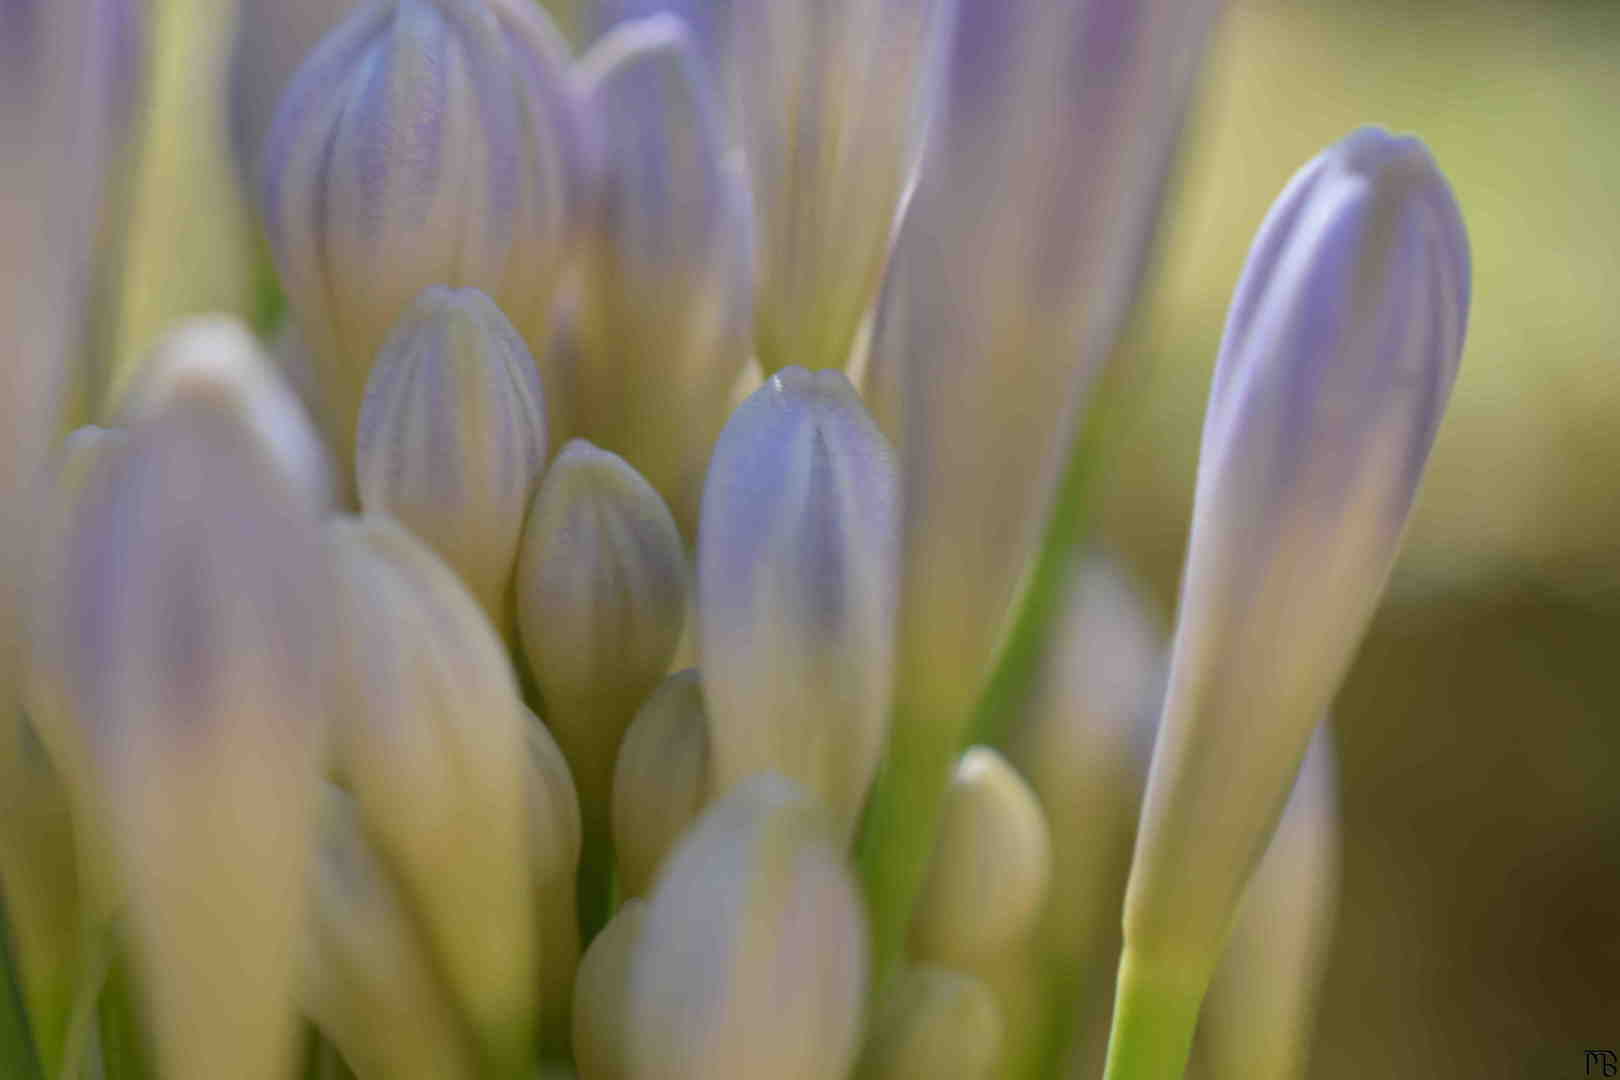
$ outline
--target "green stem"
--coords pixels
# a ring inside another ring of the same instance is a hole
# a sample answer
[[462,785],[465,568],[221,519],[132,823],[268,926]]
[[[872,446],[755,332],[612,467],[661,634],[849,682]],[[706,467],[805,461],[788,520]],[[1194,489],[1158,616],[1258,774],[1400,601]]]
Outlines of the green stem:
[[1180,1080],[1186,1070],[1203,996],[1209,980],[1207,972],[1179,969],[1173,964],[1147,964],[1135,957],[1127,946],[1121,960],[1104,1080]]
[[17,1076],[21,1080],[38,1080],[41,1072],[30,1030],[10,940],[9,923],[0,917],[0,965],[4,970],[4,986],[0,988],[5,1000],[0,1003],[0,1066],[4,1066],[5,1076]]
[[101,1000],[101,1042],[103,1067],[106,1080],[151,1080],[157,1074],[135,996],[126,953],[114,959]]
[[583,842],[576,889],[581,949],[585,949],[611,918],[614,904],[614,862],[611,840],[611,831],[606,821],[594,822],[587,820],[584,824]]

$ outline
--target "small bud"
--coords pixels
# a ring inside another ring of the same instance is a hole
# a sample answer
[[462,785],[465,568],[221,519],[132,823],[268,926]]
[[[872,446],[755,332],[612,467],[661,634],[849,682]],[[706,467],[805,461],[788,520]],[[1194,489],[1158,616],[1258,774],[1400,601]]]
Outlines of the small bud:
[[844,836],[852,832],[884,745],[889,705],[898,535],[897,480],[893,455],[843,374],[793,368],[775,374],[732,415],[716,447],[705,490],[698,556],[698,638],[704,694],[711,720],[714,791],[719,794],[752,773],[775,770],[807,787],[830,809]]
[[704,470],[726,415],[727,393],[750,355],[751,290],[748,205],[738,170],[723,165],[724,135],[706,76],[682,22],[663,15],[621,25],[598,42],[582,63],[582,79],[597,141],[595,199],[589,226],[580,325],[582,344],[571,400],[579,430],[598,444],[624,456],[666,497],[689,535],[695,526]]
[[[1126,903],[1120,1001],[1163,1035],[1156,1042],[1182,1051],[1246,883],[1278,818],[1309,738],[1343,679],[1384,588],[1458,365],[1469,299],[1469,257],[1462,221],[1449,187],[1420,141],[1364,127],[1322,153],[1291,181],[1261,227],[1233,302],[1211,390],[1167,696],[1152,765]],[[1121,1075],[1132,1075],[1135,1041],[1116,1037]],[[1143,1012],[1173,1000],[1180,1017],[1169,1026]]]
[[91,777],[84,813],[113,856],[127,900],[127,923],[162,1074],[180,1080],[207,1077],[281,1078],[291,1068],[296,1034],[293,996],[295,943],[303,931],[319,750],[324,734],[332,588],[326,555],[310,507],[290,489],[259,429],[236,398],[203,379],[181,384],[132,424],[126,445],[91,467],[58,556],[62,563],[45,578],[59,593],[37,626],[35,664],[80,735]]
[[990,988],[976,977],[938,968],[920,967],[906,971],[876,1021],[863,1053],[856,1080],[989,1080],[997,1066],[1004,1025],[1000,1009]]
[[473,1077],[476,1073],[455,1013],[409,903],[393,874],[363,834],[358,812],[349,795],[328,783],[324,790],[309,932],[303,943],[299,999],[304,1011],[360,1077],[396,1077],[402,1080]]
[[240,422],[255,432],[257,444],[270,454],[268,464],[282,473],[289,488],[318,513],[332,509],[336,495],[331,459],[302,403],[273,362],[243,324],[227,316],[189,318],[156,345],[122,409],[131,418],[160,410],[175,395],[208,394],[239,414]]
[[452,290],[433,285],[416,298],[379,353],[361,406],[355,454],[359,500],[365,513],[389,513],[427,543],[462,579],[498,627],[510,625],[510,586],[525,515],[544,464],[546,431],[542,393],[534,362],[521,337],[489,298],[475,289]]
[[571,763],[587,821],[607,819],[614,763],[622,737],[636,710],[666,672],[686,618],[690,578],[678,530],[665,502],[622,458],[575,439],[564,447],[543,478],[525,529],[517,576],[517,608],[524,652],[544,700],[546,719]]
[[1307,1076],[1308,1054],[1337,914],[1341,844],[1337,789],[1338,777],[1330,729],[1325,725],[1317,730],[1277,829],[1246,890],[1234,929],[1212,985],[1207,1014],[1200,1027],[1206,1073],[1215,1080],[1300,1080]]
[[709,734],[698,671],[689,669],[667,678],[638,711],[620,747],[613,782],[612,828],[620,885],[625,894],[639,897],[649,891],[663,861],[685,829],[704,807],[709,791]]
[[559,1049],[567,1045],[569,1013],[581,950],[576,902],[576,882],[583,841],[580,807],[573,779],[564,755],[545,725],[530,712],[525,727],[529,756],[529,799],[532,821],[531,864],[539,917],[537,933],[540,976],[540,1025],[542,1038],[547,1049]]
[[361,6],[323,40],[294,77],[272,124],[263,155],[263,211],[282,285],[316,356],[331,438],[348,460],[367,373],[390,330],[424,288],[438,284],[482,289],[502,307],[537,358],[544,358],[552,293],[572,246],[583,164],[579,106],[567,76],[567,53],[544,11],[529,0],[398,0]]
[[594,939],[581,962],[576,983],[573,1016],[573,1049],[581,1080],[632,1080],[629,1014],[633,959],[643,923],[646,901],[633,898],[627,901]]
[[535,935],[527,716],[501,642],[471,595],[434,554],[389,518],[334,521],[329,530],[342,581],[343,707],[335,734],[339,772],[355,795],[368,833],[389,861],[421,917],[449,989],[470,1020],[482,1050],[498,1064],[524,1060],[531,1051],[536,996]]
[[747,781],[701,816],[674,852],[645,911],[631,975],[630,1034],[632,1074],[639,1080],[736,1080],[770,1077],[780,1080],[826,1080],[847,1075],[854,1061],[866,981],[866,932],[860,899],[842,853],[844,845],[819,807],[792,783],[768,774]]
[[1051,841],[1042,808],[1025,780],[993,749],[975,746],[962,755],[949,788],[929,875],[912,924],[911,951],[921,961],[977,973],[1002,954],[1030,938],[1044,912],[1051,870]]

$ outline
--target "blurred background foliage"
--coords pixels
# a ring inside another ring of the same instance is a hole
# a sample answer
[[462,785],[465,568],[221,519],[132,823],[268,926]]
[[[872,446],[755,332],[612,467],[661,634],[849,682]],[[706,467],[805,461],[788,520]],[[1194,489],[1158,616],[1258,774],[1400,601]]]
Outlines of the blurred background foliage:
[[1184,551],[1205,396],[1227,305],[1250,241],[1270,202],[1299,164],[1362,121],[1423,136],[1454,185],[1471,235],[1474,270],[1472,319],[1462,369],[1392,588],[1336,710],[1344,776],[1345,890],[1311,1072],[1312,1077],[1580,1077],[1586,1049],[1620,1045],[1620,128],[1620,4],[1491,0],[1237,0],[1221,30],[1184,146],[1182,175],[1126,362],[1135,367],[1112,465],[1104,534],[1144,577],[1168,626]]

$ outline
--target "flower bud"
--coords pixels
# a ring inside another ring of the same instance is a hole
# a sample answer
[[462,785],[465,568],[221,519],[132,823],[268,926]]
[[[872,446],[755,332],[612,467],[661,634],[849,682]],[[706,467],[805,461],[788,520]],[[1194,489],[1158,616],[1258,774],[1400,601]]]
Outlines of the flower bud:
[[509,1065],[529,1056],[536,996],[535,923],[527,718],[504,649],[476,602],[444,564],[390,518],[336,520],[329,529],[343,587],[341,633],[347,679],[336,748],[340,774],[355,794],[367,832],[396,871],[421,920],[453,997],[468,1018],[486,1056]]
[[322,41],[293,79],[271,126],[263,156],[263,208],[275,260],[293,312],[306,333],[319,367],[326,422],[347,461],[366,377],[391,328],[424,288],[438,284],[482,289],[498,303],[537,357],[544,357],[552,293],[570,248],[583,166],[579,108],[566,74],[567,52],[540,6],[525,0],[395,0],[360,6]]
[[237,0],[237,26],[230,67],[231,133],[236,160],[244,178],[256,177],[259,157],[277,107],[294,74],[325,35],[357,5],[360,0]]
[[474,1061],[409,903],[389,867],[368,842],[351,796],[328,784],[323,797],[309,934],[304,938],[299,996],[301,1007],[359,1077],[444,1078],[474,1077]]
[[864,1049],[856,1080],[989,1080],[997,1066],[1004,1025],[1000,1009],[990,988],[976,977],[938,968],[918,967],[904,973],[877,1020]]
[[475,289],[452,290],[433,285],[418,296],[382,348],[368,382],[360,413],[355,454],[359,501],[365,513],[389,513],[427,543],[461,578],[499,628],[510,624],[510,584],[525,516],[546,457],[546,428],[542,393],[534,362],[521,337],[489,298]]
[[701,816],[673,854],[646,909],[631,972],[630,1035],[632,1074],[640,1080],[736,1080],[769,1076],[781,1080],[826,1080],[847,1075],[855,1056],[866,978],[866,933],[860,900],[842,854],[844,846],[819,806],[789,781],[767,774],[747,781]]
[[1212,386],[1170,674],[1126,903],[1121,996],[1177,1002],[1176,1033],[1158,1044],[1180,1049],[1227,934],[1242,891],[1277,819],[1311,732],[1337,691],[1382,592],[1458,365],[1468,304],[1469,256],[1461,219],[1448,186],[1420,141],[1365,127],[1324,152],[1293,179],[1261,227],[1233,303]]
[[607,818],[615,756],[636,709],[665,674],[685,621],[690,577],[678,530],[663,499],[622,459],[579,439],[567,444],[546,472],[524,532],[517,577],[518,614],[524,651],[544,701],[547,721],[571,763],[587,821]]
[[292,491],[239,399],[207,380],[191,380],[134,421],[125,446],[92,465],[46,585],[57,594],[37,624],[35,666],[86,750],[85,818],[115,860],[126,902],[130,940],[163,1076],[282,1078],[292,1065],[296,1034],[293,995],[295,942],[303,931],[319,750],[324,733],[332,589],[328,563],[310,507]]
[[1299,1080],[1307,1075],[1308,1053],[1336,918],[1340,871],[1340,826],[1337,792],[1338,777],[1330,729],[1325,725],[1317,729],[1277,829],[1246,890],[1232,934],[1212,985],[1207,1015],[1200,1028],[1206,1072],[1215,1080]]
[[179,394],[204,393],[216,396],[221,405],[239,413],[239,422],[254,431],[257,445],[270,456],[266,464],[282,473],[286,485],[318,513],[331,509],[336,498],[331,459],[302,403],[248,329],[236,319],[220,315],[188,319],[158,343],[144,366],[122,409],[130,418],[161,410],[167,401]]
[[897,480],[893,455],[843,374],[793,368],[775,374],[732,415],[716,446],[705,489],[698,555],[698,637],[704,696],[710,713],[715,792],[720,793],[754,772],[776,771],[804,785],[828,807],[844,837],[851,833],[883,749],[889,708],[898,544]]
[[698,671],[689,669],[667,678],[637,713],[620,746],[613,782],[612,825],[620,887],[626,895],[641,896],[649,892],[660,866],[684,830],[703,808],[709,791],[709,734]]
[[647,902],[633,898],[627,901],[594,939],[581,962],[576,983],[573,1017],[573,1049],[581,1080],[631,1080],[629,1012],[633,961]]
[[724,136],[709,85],[686,29],[677,18],[662,15],[622,25],[598,42],[581,66],[586,98],[598,142],[594,204],[588,232],[580,323],[581,357],[570,397],[579,430],[600,445],[624,456],[668,499],[689,535],[695,525],[704,470],[727,411],[727,393],[750,355],[751,284],[748,206],[739,171],[723,164]]
[[525,731],[529,754],[529,802],[532,821],[531,865],[538,908],[537,938],[540,975],[540,1022],[542,1039],[549,1050],[567,1046],[569,1013],[581,950],[576,902],[576,882],[583,841],[580,808],[572,776],[562,751],[539,718],[528,712]]
[[1043,812],[1027,782],[994,749],[974,746],[961,757],[949,788],[929,875],[912,924],[911,951],[921,961],[979,974],[987,963],[1031,937],[1044,910],[1051,870],[1051,842]]

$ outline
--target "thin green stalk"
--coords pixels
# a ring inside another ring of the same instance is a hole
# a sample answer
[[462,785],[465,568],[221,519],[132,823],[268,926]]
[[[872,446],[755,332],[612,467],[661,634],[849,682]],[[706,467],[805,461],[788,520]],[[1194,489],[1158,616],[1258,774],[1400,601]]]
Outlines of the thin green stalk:
[[1182,1080],[1189,1059],[1200,1008],[1209,979],[1208,972],[1178,969],[1175,964],[1145,964],[1127,948],[1120,964],[1104,1080]]
[[140,1014],[126,954],[118,956],[113,962],[101,1000],[101,1023],[100,1028],[103,1070],[106,1080],[153,1080],[157,1074]]
[[10,941],[9,924],[4,918],[4,908],[0,905],[0,965],[4,970],[4,986],[0,988],[5,1000],[0,1003],[0,1064],[6,1076],[14,1076],[21,1080],[40,1080],[41,1072],[30,1030]]
[[606,822],[593,823],[586,821],[576,890],[581,948],[586,948],[612,917],[615,899],[614,862],[611,840],[611,831]]

